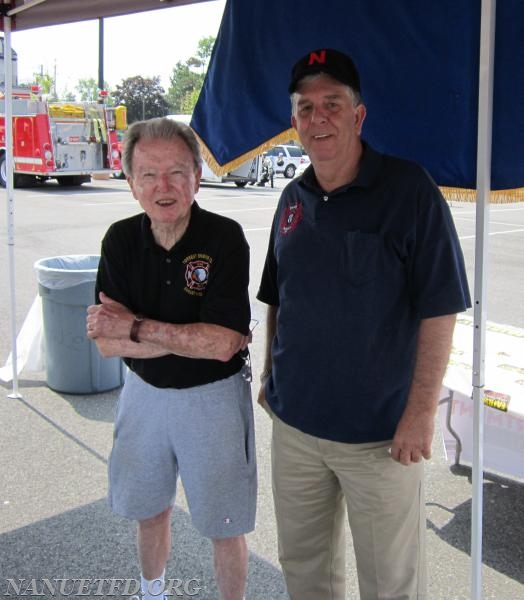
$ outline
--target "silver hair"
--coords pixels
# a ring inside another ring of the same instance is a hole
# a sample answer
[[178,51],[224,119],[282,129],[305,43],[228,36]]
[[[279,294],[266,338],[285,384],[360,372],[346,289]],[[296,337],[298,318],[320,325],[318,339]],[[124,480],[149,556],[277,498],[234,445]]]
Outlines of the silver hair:
[[[348,90],[354,107],[359,106],[363,102],[361,94],[349,86],[342,84]],[[324,73],[320,72],[305,76],[305,77],[300,80],[300,83],[309,83],[316,80],[323,75],[331,76]],[[298,92],[295,92],[290,95],[291,106],[292,108],[292,114],[295,115],[296,113]],[[333,78],[334,81],[338,81],[337,80]]]
[[160,117],[147,120],[134,122],[126,131],[123,142],[122,163],[123,172],[127,175],[132,177],[132,164],[133,152],[136,145],[140,140],[157,140],[155,139],[171,140],[179,138],[186,144],[192,155],[194,164],[196,170],[201,166],[202,160],[199,143],[193,131],[188,125],[166,117]]

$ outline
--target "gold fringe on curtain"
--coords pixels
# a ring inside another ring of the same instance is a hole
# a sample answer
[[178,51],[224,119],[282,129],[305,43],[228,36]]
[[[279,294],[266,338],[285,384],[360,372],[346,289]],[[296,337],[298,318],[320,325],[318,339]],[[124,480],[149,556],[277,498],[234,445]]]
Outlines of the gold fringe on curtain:
[[[299,142],[295,128],[289,128],[276,136],[266,141],[250,151],[223,165],[219,165],[212,153],[195,131],[195,134],[200,144],[202,156],[205,161],[217,175],[223,175],[235,169],[247,161],[252,159],[263,152],[278,144],[286,143],[292,140]],[[476,202],[477,190],[461,188],[441,186],[440,189],[448,202]],[[491,191],[490,201],[493,203],[509,203],[524,202],[524,188]]]
[[223,165],[219,165],[212,153],[200,137],[195,133],[200,143],[202,156],[205,161],[214,172],[218,175],[223,175],[235,169],[247,161],[252,159],[258,155],[274,146],[274,145],[288,142],[291,140],[299,141],[294,129],[290,128],[260,145],[248,152]]
[[[450,187],[440,187],[441,191],[448,202],[476,202],[477,192],[473,189],[466,189]],[[490,203],[507,203],[524,202],[524,188],[518,188],[514,189],[491,191],[490,198]]]

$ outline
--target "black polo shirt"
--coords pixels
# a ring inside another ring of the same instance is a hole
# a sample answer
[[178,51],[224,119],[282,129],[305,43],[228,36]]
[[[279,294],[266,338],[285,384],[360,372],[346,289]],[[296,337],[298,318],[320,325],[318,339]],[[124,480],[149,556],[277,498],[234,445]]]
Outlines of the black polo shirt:
[[[144,212],[112,224],[103,239],[96,286],[96,302],[100,291],[137,313],[158,321],[181,324],[204,322],[223,326],[247,335],[249,331],[250,309],[248,293],[249,273],[249,248],[241,227],[237,222],[202,209],[194,202],[192,206],[190,223],[183,237],[169,252],[156,244],[151,231],[151,221]],[[227,378],[241,369],[244,360],[237,354],[229,362],[207,359],[192,359],[171,354],[163,357],[147,359],[123,358],[128,367],[149,383],[157,387],[187,388]]]

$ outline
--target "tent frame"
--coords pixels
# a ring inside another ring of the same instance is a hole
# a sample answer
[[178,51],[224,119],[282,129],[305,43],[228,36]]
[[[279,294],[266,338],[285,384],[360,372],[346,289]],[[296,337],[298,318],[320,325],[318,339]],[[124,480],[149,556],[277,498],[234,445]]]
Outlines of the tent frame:
[[484,390],[485,382],[485,343],[487,312],[487,267],[489,231],[489,210],[491,182],[492,135],[494,61],[495,41],[496,0],[482,0],[481,6],[479,80],[478,126],[477,153],[477,192],[476,215],[475,256],[473,365],[472,381],[474,410],[473,423],[472,509],[471,524],[471,599],[482,600],[482,539],[483,505]]
[[4,101],[5,109],[6,172],[6,188],[7,200],[6,204],[7,214],[7,229],[8,265],[10,292],[10,310],[12,365],[13,373],[12,382],[12,391],[8,394],[8,398],[17,399],[22,397],[19,391],[18,378],[17,338],[16,317],[15,266],[14,206],[14,184],[13,125],[12,86],[13,80],[11,38],[11,17],[9,12],[3,16],[4,34],[5,97]]

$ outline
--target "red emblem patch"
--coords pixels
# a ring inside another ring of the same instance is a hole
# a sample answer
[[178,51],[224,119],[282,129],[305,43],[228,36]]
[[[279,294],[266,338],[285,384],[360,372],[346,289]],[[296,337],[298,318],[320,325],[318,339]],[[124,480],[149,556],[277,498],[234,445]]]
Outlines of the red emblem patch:
[[202,260],[196,260],[187,263],[185,277],[187,286],[190,290],[203,291],[207,285],[209,274],[209,262]]
[[295,230],[298,225],[302,219],[303,213],[303,208],[302,203],[296,202],[295,204],[286,207],[282,215],[280,223],[280,232],[285,235]]

